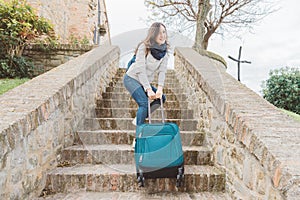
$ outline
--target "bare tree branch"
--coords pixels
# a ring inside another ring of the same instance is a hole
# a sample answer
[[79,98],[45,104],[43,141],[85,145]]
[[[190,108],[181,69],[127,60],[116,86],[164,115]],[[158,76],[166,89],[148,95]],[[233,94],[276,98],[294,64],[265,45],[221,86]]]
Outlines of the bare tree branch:
[[[274,8],[276,1],[260,0],[163,0],[144,0],[147,7],[152,9],[151,11],[156,14],[157,19],[164,21],[167,24],[182,32],[191,32],[184,29],[189,28],[197,31],[194,32],[195,38],[195,46],[206,49],[208,44],[209,38],[214,34],[226,34],[237,33],[238,38],[238,31],[246,28],[251,29],[254,24],[261,20],[269,14],[278,10]],[[205,29],[205,32],[201,29]],[[194,27],[191,25],[194,24]]]

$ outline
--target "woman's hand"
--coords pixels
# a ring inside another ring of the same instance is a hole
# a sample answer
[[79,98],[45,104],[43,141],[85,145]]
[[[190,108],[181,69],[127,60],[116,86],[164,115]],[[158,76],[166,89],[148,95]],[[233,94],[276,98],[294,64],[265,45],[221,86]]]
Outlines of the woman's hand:
[[149,99],[154,100],[156,98],[156,94],[154,93],[152,89],[147,89],[147,94]]
[[160,86],[159,85],[155,95],[157,99],[158,98],[161,99],[163,94],[162,87]]

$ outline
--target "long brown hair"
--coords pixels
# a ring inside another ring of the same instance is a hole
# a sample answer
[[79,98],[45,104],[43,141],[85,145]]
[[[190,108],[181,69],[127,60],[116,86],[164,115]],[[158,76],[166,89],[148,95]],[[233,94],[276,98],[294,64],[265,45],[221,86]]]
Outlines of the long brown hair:
[[154,22],[150,27],[148,30],[148,34],[146,38],[141,42],[138,45],[134,52],[135,56],[137,52],[140,45],[143,44],[146,46],[145,53],[146,57],[147,56],[150,50],[150,47],[155,43],[155,39],[158,35],[160,30],[160,26],[163,26],[165,28],[166,34],[166,39],[167,51],[169,47],[167,31],[165,25],[159,22]]

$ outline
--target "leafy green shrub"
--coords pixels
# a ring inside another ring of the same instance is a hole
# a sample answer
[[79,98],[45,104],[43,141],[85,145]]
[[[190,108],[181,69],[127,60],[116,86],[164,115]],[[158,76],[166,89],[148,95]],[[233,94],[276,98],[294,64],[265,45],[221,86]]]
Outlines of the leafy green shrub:
[[268,101],[277,107],[281,108],[300,114],[300,72],[299,68],[292,68],[286,67],[278,69],[274,70],[271,70],[269,74],[269,79],[263,83],[263,97]]
[[23,57],[13,57],[10,61],[10,63],[7,63],[7,60],[0,60],[0,78],[16,78],[14,77],[23,78],[32,78],[34,75],[34,66],[32,62],[27,59],[26,59]]
[[[33,9],[27,4],[25,0],[16,0],[6,1],[0,0],[0,53],[1,65],[0,76],[2,77],[6,76],[11,77],[19,76],[24,77],[22,76],[26,74],[30,74],[31,69],[26,69],[26,67],[32,67],[22,56],[23,51],[25,46],[41,38],[46,41],[50,36],[53,32],[52,26],[46,19],[37,16]],[[16,72],[16,70],[21,70],[20,72]],[[22,66],[16,66],[18,65],[24,65]]]
[[87,45],[89,44],[89,40],[87,36],[82,37],[84,38],[77,37],[73,34],[71,34],[69,38],[69,43],[75,45],[79,44],[83,45]]

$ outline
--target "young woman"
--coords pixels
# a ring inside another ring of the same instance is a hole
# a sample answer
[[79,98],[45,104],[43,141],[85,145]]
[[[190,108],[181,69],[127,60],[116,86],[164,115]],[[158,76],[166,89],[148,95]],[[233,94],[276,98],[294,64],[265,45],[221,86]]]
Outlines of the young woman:
[[[144,123],[146,118],[148,117],[148,99],[153,100],[150,105],[151,111],[152,112],[160,106],[160,99],[162,98],[164,103],[166,101],[166,97],[163,93],[163,89],[165,78],[165,74],[167,70],[168,56],[167,52],[168,52],[169,45],[167,41],[167,34],[166,27],[162,23],[156,22],[151,25],[148,31],[148,35],[138,46],[136,56],[136,60],[130,67],[126,73],[123,80],[124,85],[138,105],[138,109],[136,115],[136,119],[132,122],[138,126]],[[154,79],[155,72],[158,74],[158,78],[157,82],[158,86],[156,89],[151,83]]]

